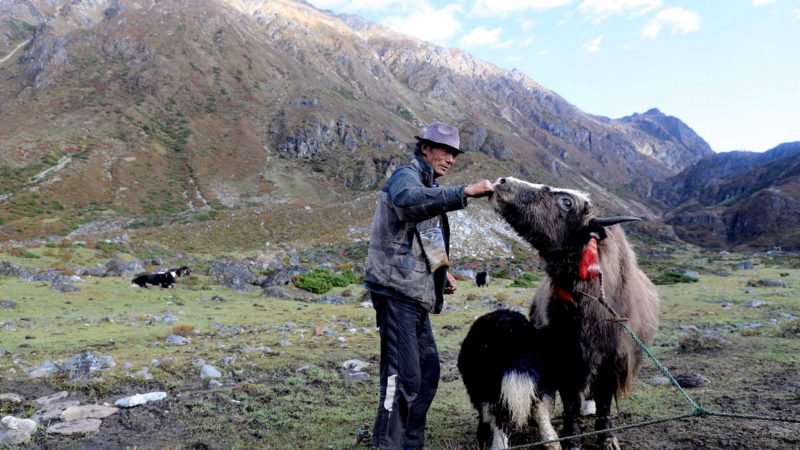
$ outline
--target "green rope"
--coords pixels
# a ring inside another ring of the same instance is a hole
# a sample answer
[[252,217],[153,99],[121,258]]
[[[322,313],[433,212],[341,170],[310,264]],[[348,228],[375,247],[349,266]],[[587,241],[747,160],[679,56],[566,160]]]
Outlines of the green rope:
[[660,419],[656,419],[632,424],[619,426],[607,429],[583,433],[556,439],[536,442],[534,443],[508,447],[508,450],[534,447],[563,441],[592,436],[605,433],[627,430],[665,422],[685,419],[697,416],[698,414],[693,412]]
[[669,380],[678,390],[681,394],[690,404],[693,408],[693,410],[701,415],[708,412],[706,409],[701,406],[685,391],[671,374],[667,368],[660,362],[650,350],[624,322],[619,322],[620,324],[628,333],[637,344],[654,363],[656,366]]

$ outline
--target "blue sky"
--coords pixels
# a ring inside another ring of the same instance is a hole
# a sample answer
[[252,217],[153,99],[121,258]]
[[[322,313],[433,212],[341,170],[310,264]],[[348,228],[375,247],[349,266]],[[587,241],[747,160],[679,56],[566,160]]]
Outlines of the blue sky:
[[413,0],[309,0],[314,6],[338,13],[355,14],[407,34],[448,47],[461,48],[483,60],[509,70],[516,68],[586,112],[616,118],[655,107],[686,122],[717,151],[739,150],[765,151],[783,142],[800,141],[800,0],[469,0],[465,1]]

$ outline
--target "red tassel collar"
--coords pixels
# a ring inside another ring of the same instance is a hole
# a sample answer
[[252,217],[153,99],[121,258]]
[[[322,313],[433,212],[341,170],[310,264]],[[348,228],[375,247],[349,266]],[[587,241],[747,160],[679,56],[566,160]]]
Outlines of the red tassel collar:
[[[581,259],[578,270],[579,279],[583,281],[590,281],[598,278],[600,271],[599,259],[597,247],[598,236],[594,233],[592,233],[588,242],[585,246],[582,252]],[[569,303],[576,304],[575,300],[570,292],[552,284],[552,290],[555,297],[560,300]]]
[[597,246],[597,236],[593,233],[592,233],[589,241],[583,249],[581,261],[579,265],[579,278],[584,281],[596,279],[599,276],[600,270],[599,260]]

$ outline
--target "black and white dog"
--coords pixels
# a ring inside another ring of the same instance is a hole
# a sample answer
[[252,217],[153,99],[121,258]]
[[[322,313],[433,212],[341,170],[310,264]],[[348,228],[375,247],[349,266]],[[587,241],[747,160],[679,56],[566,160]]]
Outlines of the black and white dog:
[[176,282],[178,277],[185,275],[187,276],[191,274],[190,269],[186,266],[182,266],[179,268],[174,268],[152,274],[146,274],[148,273],[137,275],[132,281],[133,285],[145,288],[148,288],[147,284],[158,285],[164,288],[169,288]]

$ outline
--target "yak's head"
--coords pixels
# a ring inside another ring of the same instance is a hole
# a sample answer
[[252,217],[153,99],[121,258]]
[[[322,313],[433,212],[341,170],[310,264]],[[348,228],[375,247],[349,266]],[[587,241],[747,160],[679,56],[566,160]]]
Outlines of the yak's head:
[[606,237],[604,227],[622,222],[641,219],[627,216],[599,218],[595,209],[591,203],[588,194],[575,190],[556,188],[544,185],[530,183],[510,177],[497,179],[494,185],[495,191],[491,198],[494,208],[512,227],[519,235],[525,239],[542,254],[561,252],[576,252],[581,250],[589,240],[591,233],[596,233],[601,240]]

